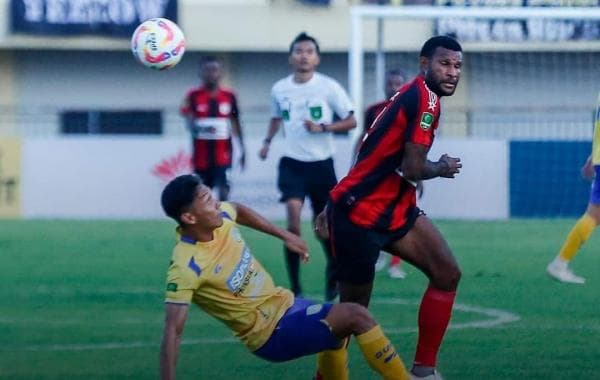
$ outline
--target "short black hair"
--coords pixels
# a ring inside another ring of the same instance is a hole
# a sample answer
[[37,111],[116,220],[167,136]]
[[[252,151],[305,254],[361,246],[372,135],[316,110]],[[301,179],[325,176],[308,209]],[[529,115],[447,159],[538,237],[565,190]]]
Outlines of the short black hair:
[[458,41],[450,36],[445,36],[441,35],[432,37],[425,42],[420,52],[420,56],[425,57],[430,59],[433,55],[436,49],[440,47],[454,51],[462,52],[462,48]]
[[386,72],[386,77],[395,76],[400,76],[404,79],[406,80],[407,79],[407,75],[406,74],[403,70],[399,69],[391,69],[387,71]]
[[170,181],[163,190],[161,196],[161,204],[165,214],[180,224],[182,224],[180,217],[183,210],[192,203],[196,194],[198,187],[202,182],[200,178],[196,175],[186,174],[188,175],[181,175]]
[[293,52],[294,46],[297,43],[305,41],[309,41],[315,44],[316,50],[317,53],[320,54],[320,50],[319,45],[316,39],[305,32],[301,32],[301,33],[297,35],[290,45],[289,51],[290,55]]
[[215,56],[211,55],[208,55],[201,57],[199,61],[199,64],[201,67],[209,63],[220,63],[219,59]]

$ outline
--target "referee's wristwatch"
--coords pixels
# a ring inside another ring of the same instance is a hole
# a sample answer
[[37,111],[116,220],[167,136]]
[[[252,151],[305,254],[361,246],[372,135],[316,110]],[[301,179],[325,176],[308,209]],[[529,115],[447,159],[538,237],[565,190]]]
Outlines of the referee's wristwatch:
[[323,133],[328,132],[328,129],[326,124],[322,123],[320,124],[319,124],[321,128],[321,132]]

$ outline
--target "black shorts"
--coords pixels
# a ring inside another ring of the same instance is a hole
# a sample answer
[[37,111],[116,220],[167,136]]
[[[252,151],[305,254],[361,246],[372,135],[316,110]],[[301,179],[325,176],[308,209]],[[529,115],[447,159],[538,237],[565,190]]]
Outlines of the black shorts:
[[228,167],[215,167],[204,170],[195,170],[195,172],[202,180],[203,184],[212,189],[213,188],[218,187],[216,188],[228,187],[229,185],[228,173],[229,169]]
[[338,281],[358,285],[369,283],[373,281],[375,274],[375,264],[381,250],[385,251],[388,245],[404,237],[414,225],[417,217],[424,214],[416,205],[410,212],[406,222],[400,229],[392,231],[381,231],[357,226],[349,220],[346,210],[342,205],[335,205],[330,202],[327,206],[327,217],[329,225],[330,241],[333,254],[336,259],[337,267],[336,277]]
[[331,158],[322,161],[306,162],[300,161],[287,157],[282,157],[279,164],[278,184],[278,188],[281,193],[280,201],[285,203],[288,199],[295,198],[303,200],[308,196],[311,202],[314,215],[320,213],[326,205],[329,196],[329,192],[337,183],[333,161]]

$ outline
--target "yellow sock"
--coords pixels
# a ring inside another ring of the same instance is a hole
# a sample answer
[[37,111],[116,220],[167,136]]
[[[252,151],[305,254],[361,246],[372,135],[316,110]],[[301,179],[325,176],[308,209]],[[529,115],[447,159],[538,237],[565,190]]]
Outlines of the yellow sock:
[[347,380],[349,376],[348,373],[348,363],[347,344],[344,344],[341,348],[334,350],[329,350],[323,351],[317,354],[317,380]]
[[377,325],[370,330],[360,335],[356,336],[357,341],[362,352],[371,367],[386,379],[391,380],[409,380],[409,376],[403,363],[392,344],[384,334],[379,325]]
[[567,237],[559,253],[559,257],[566,262],[570,262],[577,253],[579,249],[589,238],[596,226],[596,222],[589,214],[585,213],[577,222],[573,227]]

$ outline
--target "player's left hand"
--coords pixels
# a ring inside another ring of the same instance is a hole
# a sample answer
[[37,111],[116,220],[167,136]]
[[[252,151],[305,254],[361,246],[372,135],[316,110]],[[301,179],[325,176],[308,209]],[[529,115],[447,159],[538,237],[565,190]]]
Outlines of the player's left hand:
[[309,120],[305,120],[304,123],[304,125],[306,129],[309,133],[322,133],[324,132],[323,127],[322,125],[314,123],[313,121]]
[[582,177],[586,179],[592,181],[595,175],[595,170],[592,163],[591,159],[588,159],[581,169],[581,173]]
[[244,150],[241,154],[239,161],[240,167],[242,171],[245,170],[246,164],[246,155]]
[[284,245],[290,250],[298,254],[303,262],[308,262],[310,257],[308,252],[308,248],[306,243],[299,236],[287,231],[283,238]]

